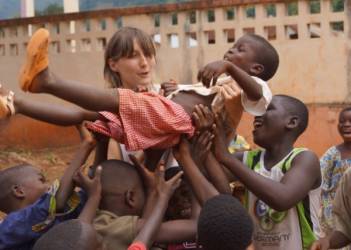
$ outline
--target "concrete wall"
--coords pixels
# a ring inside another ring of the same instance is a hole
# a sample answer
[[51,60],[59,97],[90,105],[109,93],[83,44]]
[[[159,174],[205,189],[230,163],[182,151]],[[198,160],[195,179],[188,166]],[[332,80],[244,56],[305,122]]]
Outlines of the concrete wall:
[[[320,13],[310,13],[308,1],[298,1],[298,15],[287,16],[287,2],[275,1],[231,0],[223,1],[200,1],[190,3],[73,13],[47,17],[40,17],[0,21],[0,80],[8,87],[15,90],[17,95],[22,95],[17,86],[17,75],[25,54],[25,47],[32,30],[45,25],[51,32],[50,65],[53,71],[66,78],[100,86],[105,86],[102,75],[103,61],[103,45],[121,25],[138,27],[156,37],[158,52],[155,82],[160,82],[172,78],[183,83],[195,82],[197,70],[208,62],[220,59],[233,42],[227,40],[228,32],[233,33],[236,39],[245,33],[253,30],[257,34],[267,37],[278,50],[281,61],[277,75],[269,82],[275,94],[287,94],[295,96],[309,104],[311,119],[309,129],[301,141],[320,153],[339,140],[336,133],[336,119],[339,109],[349,101],[349,88],[350,84],[349,73],[349,3],[347,1],[344,12],[332,12],[331,7],[331,0],[320,0],[321,9]],[[16,117],[9,122],[1,122],[0,145],[5,146],[44,147],[75,143],[74,130],[58,128],[21,117]],[[51,97],[27,94],[25,96],[45,102],[60,102]],[[249,118],[245,118],[240,130],[243,134],[248,135],[251,127],[248,123]],[[267,17],[266,6],[275,5],[276,16]],[[247,17],[246,10],[252,6],[255,10],[255,18]],[[189,46],[189,36],[196,36],[197,46]],[[343,27],[343,31],[337,31],[330,28],[336,22]],[[234,20],[227,20],[227,10],[234,10]],[[215,21],[211,23],[208,19],[208,11],[214,11]],[[210,33],[215,33],[215,44],[208,43]],[[190,15],[195,12],[196,22],[191,24]],[[155,19],[160,16],[159,28],[155,26]],[[172,23],[172,17],[177,14],[177,24]],[[14,129],[20,123],[23,130]],[[37,133],[37,131],[47,131],[48,133]],[[318,136],[315,131],[322,131]],[[178,43],[174,42],[178,36]]]

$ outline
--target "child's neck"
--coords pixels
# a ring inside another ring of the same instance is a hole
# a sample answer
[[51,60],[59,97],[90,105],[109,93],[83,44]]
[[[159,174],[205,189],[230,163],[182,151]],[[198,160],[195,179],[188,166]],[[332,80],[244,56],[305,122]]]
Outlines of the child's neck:
[[14,200],[8,200],[10,201],[6,202],[7,204],[6,209],[5,207],[3,212],[7,214],[14,212],[15,212],[24,208],[32,204],[27,204],[22,201]]
[[342,146],[342,147],[347,150],[351,151],[351,142],[350,141],[346,141],[340,145]]
[[351,142],[345,142],[343,143],[338,146],[337,147],[340,152],[341,156],[341,159],[350,159],[351,157]]
[[269,148],[267,148],[264,157],[264,164],[267,169],[271,169],[274,166],[279,162],[291,152],[293,148],[293,144],[291,143],[282,143],[284,144],[275,145]]
[[133,215],[140,216],[134,210],[127,207],[124,203],[124,201],[120,201],[116,202],[110,203],[112,202],[106,203],[104,204],[103,202],[101,203],[99,208],[102,210],[104,210],[112,213],[118,216],[125,216],[129,215],[130,216],[135,216]]

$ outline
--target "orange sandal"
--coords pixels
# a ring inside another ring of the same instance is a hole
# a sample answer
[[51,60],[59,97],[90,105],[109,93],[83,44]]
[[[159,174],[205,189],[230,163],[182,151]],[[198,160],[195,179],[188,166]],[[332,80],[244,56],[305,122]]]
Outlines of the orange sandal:
[[49,63],[48,58],[49,33],[46,29],[41,28],[34,33],[29,42],[27,46],[27,55],[25,63],[22,68],[20,74],[19,80],[20,84],[20,88],[24,91],[31,91],[33,80],[38,74],[47,68]]
[[0,93],[0,119],[2,119],[6,118],[15,114],[14,101],[14,92],[12,91],[4,91],[1,84],[0,85],[0,92],[4,92],[2,93]]

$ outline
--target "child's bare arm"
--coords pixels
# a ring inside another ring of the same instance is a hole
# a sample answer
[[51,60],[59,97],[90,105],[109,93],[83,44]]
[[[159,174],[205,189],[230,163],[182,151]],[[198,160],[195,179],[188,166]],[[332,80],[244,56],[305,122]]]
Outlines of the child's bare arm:
[[[151,245],[156,234],[159,229],[161,223],[165,212],[167,208],[168,202],[175,190],[180,184],[181,180],[182,172],[180,172],[168,181],[165,181],[164,176],[164,166],[160,164],[155,174],[156,184],[157,200],[154,206],[153,210],[150,215],[145,221],[142,226],[137,236],[133,242],[141,242],[148,246]],[[141,226],[139,223],[139,228]]]
[[[84,163],[91,152],[94,148],[96,143],[92,136],[88,136],[86,133],[87,136],[81,143],[79,148],[74,157],[65,171],[60,181],[60,185],[58,190],[56,194],[56,207],[57,211],[62,211],[68,198],[71,194],[74,188],[73,177],[75,173]],[[85,131],[88,133],[90,132]]]
[[319,185],[320,177],[320,172],[319,161],[315,154],[309,151],[303,152],[298,155],[294,158],[290,169],[284,176],[280,182],[275,181],[262,176],[253,171],[245,165],[234,156],[231,155],[225,145],[225,140],[224,135],[221,131],[222,126],[220,121],[217,118],[216,124],[214,144],[215,144],[215,157],[238,178],[248,189],[269,206],[277,211],[285,211],[296,205],[299,201],[303,200],[311,189],[315,188]]
[[238,126],[242,116],[243,111],[243,107],[241,101],[241,91],[238,86],[234,83],[232,83],[234,82],[223,85],[221,89],[221,94],[224,100],[224,105],[227,112],[230,123],[231,128],[235,130],[236,130]]
[[198,80],[203,82],[205,86],[209,87],[212,81],[212,85],[216,84],[218,78],[221,74],[226,73],[230,75],[238,84],[243,90],[246,94],[249,99],[253,101],[256,101],[262,98],[263,95],[262,88],[249,74],[229,61],[223,60],[219,60],[221,61],[216,61],[208,64],[198,72]]
[[208,174],[209,178],[211,182],[219,192],[219,193],[224,194],[231,194],[231,191],[229,182],[227,177],[223,170],[222,166],[221,165],[216,159],[212,153],[209,153],[209,155],[206,160],[205,163],[205,168]]
[[142,176],[144,185],[146,188],[146,202],[143,209],[142,218],[146,219],[147,218],[149,217],[152,212],[154,207],[157,200],[156,186],[157,184],[155,173],[150,171],[147,167],[139,162],[137,158],[133,155],[129,155],[129,157],[140,174]]
[[165,82],[161,83],[161,87],[159,93],[161,95],[166,97],[173,92],[178,89],[178,84],[175,80],[171,79],[167,82]]
[[351,240],[347,238],[344,234],[338,231],[333,231],[330,235],[324,238],[322,238],[314,242],[310,250],[320,250],[337,249],[345,247],[351,243]]
[[97,140],[97,142],[95,152],[95,156],[93,165],[96,166],[97,166],[102,162],[107,160],[108,156],[108,152],[109,138],[101,134],[95,134],[94,136]]
[[191,156],[190,147],[189,143],[183,137],[181,141],[177,147],[173,148],[174,155],[177,160],[183,167],[185,175],[201,205],[202,205],[209,199],[214,196],[219,194],[215,188],[205,177],[198,168]]
[[81,221],[86,223],[91,224],[96,214],[96,210],[98,209],[101,197],[101,177],[102,167],[98,166],[95,172],[95,176],[91,179],[80,171],[77,172],[74,178],[75,182],[88,194],[88,199],[83,209],[78,218]]
[[[212,143],[213,135],[208,132],[203,132],[199,135],[193,137],[192,147],[193,151],[192,155],[194,159],[202,156],[202,159],[197,160],[202,162],[200,163],[205,166],[205,169],[211,182],[216,188],[220,193],[224,193],[231,194],[231,190],[230,188],[228,179],[221,165],[210,151]],[[193,115],[193,119],[197,129],[201,130],[213,128],[214,126],[214,116],[212,112],[206,107],[202,105],[196,105],[194,109]]]

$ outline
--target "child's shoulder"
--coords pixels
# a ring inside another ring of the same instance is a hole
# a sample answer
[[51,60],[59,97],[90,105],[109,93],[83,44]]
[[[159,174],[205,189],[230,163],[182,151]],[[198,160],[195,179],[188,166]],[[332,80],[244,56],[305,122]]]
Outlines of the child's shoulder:
[[94,225],[103,227],[104,226],[113,225],[117,227],[121,226],[122,227],[128,227],[137,223],[140,218],[139,216],[133,215],[125,215],[119,216],[112,212],[105,210],[98,210],[96,214],[96,216],[94,220]]

